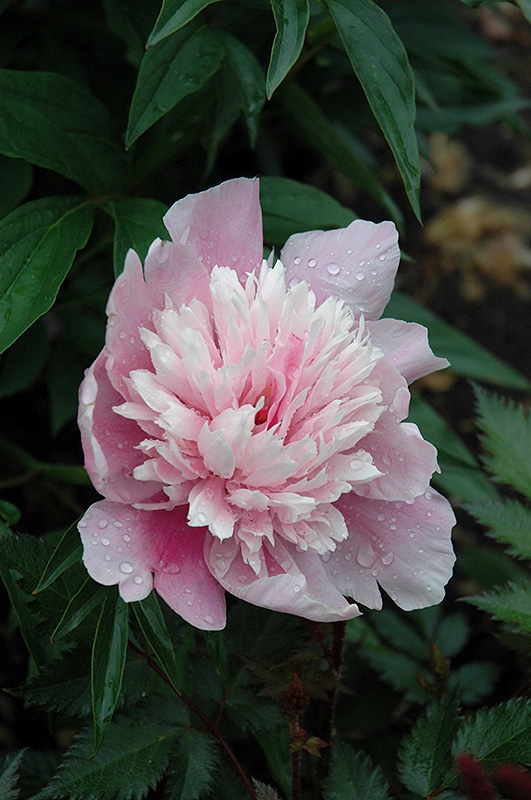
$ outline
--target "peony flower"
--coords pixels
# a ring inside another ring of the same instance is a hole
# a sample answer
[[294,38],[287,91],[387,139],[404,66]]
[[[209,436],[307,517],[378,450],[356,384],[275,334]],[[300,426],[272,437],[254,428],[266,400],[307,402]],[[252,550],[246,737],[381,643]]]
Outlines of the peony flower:
[[454,561],[449,532],[455,520],[448,502],[428,485],[437,464],[435,448],[407,421],[410,381],[448,364],[431,353],[423,326],[379,317],[389,299],[400,257],[394,224],[355,221],[345,229],[293,235],[277,260],[264,261],[258,180],[237,179],[176,202],[164,217],[172,242],[154,240],[143,266],[132,249],[108,299],[106,344],[81,384],[79,418],[87,472],[104,499],[92,505],[79,523],[89,575],[104,585],[117,584],[124,601],[142,600],[154,589],[183,619],[202,629],[222,629],[226,620],[224,590],[253,604],[319,621],[345,620],[361,613],[354,601],[371,608],[381,608],[380,585],[403,610],[440,602]]

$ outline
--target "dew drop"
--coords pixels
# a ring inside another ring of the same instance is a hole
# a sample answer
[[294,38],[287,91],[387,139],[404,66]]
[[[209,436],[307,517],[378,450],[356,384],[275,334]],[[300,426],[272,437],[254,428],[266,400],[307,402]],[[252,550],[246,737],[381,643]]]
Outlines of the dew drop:
[[349,551],[345,553],[344,558],[346,561],[350,561],[352,558],[352,553]]
[[90,543],[94,546],[96,546],[100,543],[99,542],[98,540],[94,540]]
[[185,588],[184,592],[187,594],[192,594],[192,589],[190,588]]
[[374,577],[377,577],[379,574],[378,568],[377,570],[376,568],[371,571],[371,575]]
[[110,545],[110,541],[108,538],[104,537],[100,540],[102,546],[106,547]]
[[119,339],[121,340],[125,339],[126,335],[127,334],[123,331],[122,330],[119,334]]
[[294,288],[300,282],[298,278],[296,277],[292,277],[289,281],[288,285],[289,285],[290,288]]
[[135,338],[134,336],[130,336],[129,341],[130,344],[134,344],[135,342]]
[[131,541],[131,539],[130,535],[126,534],[125,533],[122,537],[122,540],[127,543]]
[[105,529],[108,525],[108,521],[105,519],[101,519],[98,524],[98,528],[102,530]]
[[346,252],[347,252],[347,255],[351,255],[353,251],[350,247]]
[[123,551],[124,553],[124,548],[120,546],[115,549],[115,551],[116,553],[121,554]]
[[78,524],[78,527],[80,528],[84,528],[88,525],[87,524],[85,520],[81,520]]
[[124,561],[120,563],[119,568],[120,571],[125,574],[130,574],[133,570],[133,566],[130,562],[126,561]]
[[329,561],[330,561],[332,555],[330,551],[328,551],[322,555],[322,559],[325,563]]
[[381,513],[377,515],[377,520],[381,522],[384,522],[386,518],[385,515],[386,514]]
[[239,578],[239,582],[243,584],[246,583],[247,579],[246,575],[240,575]]
[[426,585],[425,590],[426,588],[426,591],[430,592],[432,591],[432,587],[430,585]]
[[356,280],[361,281],[363,281],[365,278],[365,273],[361,272],[356,273]]
[[379,254],[379,260],[383,262],[384,261],[386,260],[386,256],[385,254],[381,254],[380,256]]
[[394,554],[390,551],[388,551],[382,555],[381,560],[382,564],[386,566],[390,565],[394,560]]
[[206,522],[206,515],[202,512],[198,512],[196,518],[200,525],[204,525]]
[[386,465],[388,466],[391,465],[392,462],[390,457],[386,455],[385,454],[382,458],[382,462]]
[[360,543],[356,557],[356,561],[360,566],[368,568],[372,566],[376,559],[376,553],[370,543],[363,540]]
[[113,526],[118,529],[123,527],[123,525],[119,520],[118,522],[117,520],[113,522]]
[[300,585],[295,585],[294,587],[294,591],[295,593],[299,593],[301,590],[301,589]]
[[423,554],[424,553],[424,549],[420,548],[419,547],[418,552],[419,554]]
[[111,561],[111,555],[107,553],[106,553],[104,557],[104,560],[107,562]]
[[376,249],[381,249],[381,245],[382,247],[381,243],[378,243],[375,245]]
[[370,275],[372,276],[376,276],[378,274],[377,270],[373,269],[370,270]]
[[397,526],[394,524],[392,524],[389,526],[391,531],[395,531],[397,530]]
[[358,266],[361,267],[362,267],[367,263],[366,260],[362,259],[361,261],[360,259]]
[[358,457],[355,457],[351,460],[350,465],[353,470],[359,470],[363,468],[364,466],[364,462],[362,458]]
[[301,258],[298,256],[296,256],[293,260],[293,262],[295,265],[299,265],[301,262]]
[[316,266],[317,262],[314,258],[310,258],[308,261],[308,266],[309,268],[313,268]]
[[339,274],[341,268],[340,267],[336,262],[332,262],[327,265],[327,270],[331,275],[335,275]]
[[206,623],[210,625],[214,624],[214,620],[212,616],[210,615],[205,615],[203,618]]

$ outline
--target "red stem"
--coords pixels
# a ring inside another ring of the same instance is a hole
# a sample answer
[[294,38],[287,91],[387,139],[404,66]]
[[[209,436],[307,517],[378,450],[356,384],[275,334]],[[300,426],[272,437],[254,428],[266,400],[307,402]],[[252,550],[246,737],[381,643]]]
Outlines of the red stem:
[[187,695],[177,689],[163,671],[150,657],[131,642],[128,643],[133,651],[145,659],[150,667],[177,695],[182,701],[186,703],[196,716],[202,721],[206,728],[218,741],[224,749],[230,759],[243,782],[250,797],[254,800],[256,800],[256,794],[254,789],[241,764],[227,742],[223,737],[216,724],[211,721],[195,704]]

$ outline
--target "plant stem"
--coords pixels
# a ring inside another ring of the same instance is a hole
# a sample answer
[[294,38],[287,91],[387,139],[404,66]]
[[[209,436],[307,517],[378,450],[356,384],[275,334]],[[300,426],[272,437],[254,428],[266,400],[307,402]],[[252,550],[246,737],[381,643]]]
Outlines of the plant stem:
[[[331,666],[334,673],[335,679],[333,688],[328,693],[328,699],[324,727],[324,740],[331,745],[332,740],[337,697],[340,681],[342,663],[343,659],[344,643],[346,628],[346,621],[333,622],[333,640],[331,658]],[[324,760],[328,761],[328,754],[328,750]]]
[[219,742],[232,762],[235,768],[243,782],[248,793],[252,800],[256,800],[256,793],[240,762],[219,730],[216,723],[214,723],[203,713],[187,695],[177,689],[161,668],[144,652],[130,641],[129,645],[133,651],[145,659],[150,667],[177,695],[193,712],[203,723],[205,727]]

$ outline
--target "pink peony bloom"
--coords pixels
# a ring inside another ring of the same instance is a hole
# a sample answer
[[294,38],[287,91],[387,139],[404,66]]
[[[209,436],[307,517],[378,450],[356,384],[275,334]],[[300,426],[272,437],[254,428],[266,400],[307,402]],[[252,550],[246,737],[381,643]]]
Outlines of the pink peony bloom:
[[435,447],[423,440],[415,424],[405,422],[409,403],[408,382],[448,364],[431,353],[423,326],[379,318],[390,296],[399,260],[396,229],[391,222],[373,223],[356,220],[346,229],[291,236],[276,263],[264,262],[258,180],[237,179],[175,203],[164,217],[172,242],[154,240],[143,266],[132,250],[109,298],[106,344],[81,384],[79,420],[87,469],[96,489],[106,498],[92,505],[79,524],[89,574],[103,585],[117,584],[125,601],[143,600],[153,589],[188,622],[202,629],[222,629],[226,621],[224,590],[254,604],[320,621],[346,620],[361,613],[353,599],[371,608],[381,608],[380,585],[403,610],[440,602],[454,562],[450,538],[454,517],[448,502],[428,485],[437,464]]

